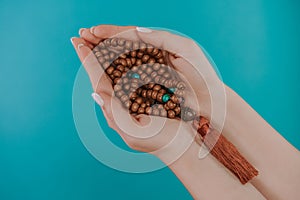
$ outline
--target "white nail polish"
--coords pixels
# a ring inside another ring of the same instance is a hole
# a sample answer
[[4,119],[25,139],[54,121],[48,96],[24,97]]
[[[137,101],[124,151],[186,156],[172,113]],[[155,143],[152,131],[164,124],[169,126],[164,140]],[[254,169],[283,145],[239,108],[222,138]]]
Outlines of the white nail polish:
[[94,35],[94,31],[95,27],[94,26],[90,28],[90,33]]
[[95,101],[98,105],[103,106],[104,105],[104,101],[103,100],[100,96],[100,95],[96,93],[92,93],[92,95],[91,95]]
[[79,43],[77,47],[78,49],[79,51],[81,47],[86,46],[84,44],[80,43],[80,45]]
[[78,35],[81,35],[83,30],[86,28],[80,28],[78,33],[80,34]]
[[136,30],[139,32],[147,33],[151,33],[153,31],[151,29],[142,27],[136,27]]

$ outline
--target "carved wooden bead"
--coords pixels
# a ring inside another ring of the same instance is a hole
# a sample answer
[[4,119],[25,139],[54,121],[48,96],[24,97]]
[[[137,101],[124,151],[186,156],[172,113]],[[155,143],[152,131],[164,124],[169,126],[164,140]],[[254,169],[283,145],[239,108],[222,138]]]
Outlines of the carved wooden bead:
[[153,108],[152,111],[152,115],[157,116],[159,116],[160,112],[157,108]]
[[137,57],[140,58],[142,58],[144,54],[143,52],[139,51],[137,53]]
[[175,118],[175,112],[172,110],[168,110],[167,114],[168,118],[172,118],[170,119]]
[[114,91],[116,92],[122,89],[122,86],[120,84],[116,84],[114,87]]
[[177,83],[176,87],[181,90],[185,89],[186,86],[185,85],[183,82],[178,82],[180,83]]
[[122,95],[120,98],[120,99],[123,103],[129,100],[129,97],[126,95]]
[[146,72],[149,76],[151,74],[153,70],[152,67],[148,67],[146,70]]
[[152,89],[157,91],[161,89],[161,86],[158,84],[157,84],[153,87],[154,88]]
[[158,92],[157,91],[153,91],[151,97],[153,98],[151,99],[156,99]]
[[174,102],[170,101],[168,101],[167,104],[170,109],[174,109],[176,106],[176,104]]
[[125,42],[125,39],[120,38],[119,40],[118,38],[118,45],[120,46],[124,46]]
[[111,75],[114,70],[114,67],[111,66],[106,69],[106,73],[110,75],[110,73]]
[[161,76],[160,78],[160,76],[156,76],[154,79],[155,84],[156,83],[160,83]]
[[150,107],[146,107],[145,109],[145,113],[149,115],[152,113],[152,108]]
[[130,100],[126,100],[128,101],[124,102],[124,106],[127,108],[131,108],[130,107],[132,103]]
[[145,83],[149,83],[152,79],[151,78],[147,76],[144,80]]
[[177,106],[173,109],[176,115],[179,115],[181,110],[180,107],[181,106]]
[[145,109],[141,107],[139,107],[137,113],[139,114],[143,114],[145,111]]
[[142,92],[142,96],[146,98],[147,96],[147,90],[143,90]]
[[98,51],[99,52],[96,52],[94,53],[97,58],[103,56],[103,54],[102,53]]
[[143,101],[144,100],[140,97],[137,97],[135,100],[136,103],[141,104]]
[[133,104],[132,102],[131,109],[132,112],[137,112],[138,108],[139,108],[139,104],[135,102]]
[[140,66],[142,63],[141,59],[137,59],[135,63],[136,66]]
[[111,44],[114,48],[115,47],[119,44],[116,42],[118,42],[116,38],[112,38],[111,40]]
[[153,78],[154,78],[158,75],[156,71],[153,71],[150,76]]
[[163,117],[167,117],[167,111],[165,109],[161,109],[163,110],[160,110],[160,116]]
[[133,43],[133,50],[139,50],[140,46],[140,42],[136,41],[134,42]]
[[127,83],[128,84],[123,84],[123,89],[124,91],[128,91],[131,87],[131,85]]
[[150,56],[148,55],[143,55],[142,60],[142,62],[146,63],[150,58]]
[[148,63],[155,63],[156,62],[154,58],[150,58],[148,61]]
[[122,74],[121,71],[117,70],[114,70],[113,73],[114,77],[121,77]]
[[131,50],[132,48],[132,41],[128,40],[126,40],[125,43],[125,48]]

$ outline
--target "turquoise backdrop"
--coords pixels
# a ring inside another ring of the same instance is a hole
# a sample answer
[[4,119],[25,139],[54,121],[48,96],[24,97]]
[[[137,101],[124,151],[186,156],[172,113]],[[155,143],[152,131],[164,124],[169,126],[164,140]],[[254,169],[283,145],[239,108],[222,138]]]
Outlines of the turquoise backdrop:
[[[0,53],[1,57],[0,80],[0,200],[27,199],[31,200],[50,199],[70,199],[74,200],[111,199],[192,199],[184,187],[168,168],[145,174],[129,174],[113,170],[103,165],[90,155],[80,141],[75,128],[72,115],[72,93],[73,83],[80,63],[70,43],[70,37],[77,36],[79,28],[102,24],[134,25],[170,28],[188,35],[198,41],[209,53],[217,65],[224,81],[237,92],[295,147],[300,148],[299,126],[300,100],[300,86],[298,82],[300,77],[300,2],[295,0],[236,1],[232,0],[156,1],[86,1],[72,0],[25,1],[0,0],[0,34],[1,42]],[[115,135],[113,141],[122,146],[120,139],[106,126],[107,132]]]

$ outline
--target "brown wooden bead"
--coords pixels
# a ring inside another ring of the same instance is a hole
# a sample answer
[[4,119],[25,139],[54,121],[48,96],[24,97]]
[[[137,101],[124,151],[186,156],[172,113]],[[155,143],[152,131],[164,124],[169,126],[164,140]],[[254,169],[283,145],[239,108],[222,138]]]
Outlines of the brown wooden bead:
[[152,89],[157,91],[161,89],[161,86],[158,84],[157,84],[153,87],[154,88]]
[[160,69],[160,64],[159,63],[155,63],[152,68],[154,68],[152,69],[156,71]]
[[126,60],[126,63],[128,67],[131,67],[132,66],[131,59],[129,58],[124,59]]
[[146,108],[146,103],[142,103],[140,106],[140,107],[145,108]]
[[115,68],[122,72],[126,69],[125,68],[123,65],[119,65]]
[[132,48],[133,42],[129,40],[126,40],[125,43],[125,48],[131,50]]
[[147,44],[143,43],[142,41],[140,44],[140,49],[141,51],[145,51],[147,47]]
[[137,59],[135,63],[136,66],[140,66],[142,63],[141,59]]
[[173,102],[169,100],[167,103],[167,105],[170,109],[174,109],[176,106],[177,105]]
[[139,108],[139,104],[135,102],[133,104],[132,102],[131,109],[132,112],[137,112],[138,108]]
[[114,67],[111,66],[106,69],[106,73],[110,75],[110,73],[111,75],[114,70]]
[[119,98],[125,94],[124,91],[120,90],[120,91],[115,92],[115,96],[119,97]]
[[145,109],[145,113],[149,115],[152,113],[152,108],[150,107],[146,107]]
[[114,87],[114,91],[116,92],[122,89],[122,86],[120,84],[116,84]]
[[131,51],[130,53],[131,57],[135,58],[137,55],[137,51],[133,50],[135,51]]
[[159,90],[159,93],[165,94],[167,91],[166,90],[162,88],[162,89]]
[[136,62],[136,58],[130,58],[131,59],[131,63],[133,66]]
[[163,55],[162,51],[159,51],[158,54],[154,55],[156,56],[154,57],[158,59],[161,58]]
[[137,97],[135,100],[135,102],[139,104],[139,105],[142,104],[143,100],[141,97]]
[[117,70],[114,70],[113,73],[114,77],[121,77],[122,74],[121,71]]
[[146,73],[150,75],[153,71],[152,67],[148,67],[146,70]]
[[104,69],[108,68],[110,66],[110,62],[104,62],[103,65]]
[[136,41],[134,42],[133,43],[133,50],[139,50],[140,48],[140,42]]
[[147,97],[150,98],[152,97],[152,90],[147,90]]
[[158,92],[156,91],[152,91],[152,96],[151,94],[152,99],[156,99]]
[[123,103],[129,100],[129,97],[126,95],[122,95],[120,98],[120,99]]
[[125,44],[125,39],[120,38],[119,40],[118,38],[118,45],[120,46],[124,46]]
[[131,86],[128,82],[127,84],[124,84],[122,88],[123,88],[124,91],[126,91],[130,90]]
[[160,112],[157,108],[153,108],[152,111],[152,115],[157,116],[159,116]]
[[127,55],[125,54],[120,54],[119,57],[121,59],[126,59]]
[[142,97],[146,98],[147,96],[147,90],[142,90]]
[[163,62],[164,64],[164,59],[163,58],[159,58],[157,61],[157,62],[162,64]]
[[154,78],[158,75],[156,71],[153,71],[150,76],[153,78]]
[[142,62],[146,63],[150,58],[150,56],[148,55],[143,55],[142,60]]
[[143,107],[139,107],[137,112],[139,113],[137,114],[142,114],[146,111],[145,110]]
[[121,65],[126,66],[127,64],[126,60],[124,59],[120,59],[119,62]]
[[176,115],[179,115],[181,110],[180,107],[181,106],[177,106],[173,109]]
[[169,116],[167,117],[172,119],[175,118],[175,112],[172,110],[168,110],[167,114],[168,113],[167,115]]
[[158,54],[160,50],[156,48],[155,47],[151,53],[153,57],[154,56]]
[[163,117],[167,117],[167,111],[165,109],[161,109],[163,110],[160,110],[160,116]]
[[160,102],[162,102],[162,97],[164,94],[159,92],[157,95],[156,100]]
[[148,61],[148,63],[155,63],[156,62],[154,58],[150,58]]
[[114,84],[119,84],[121,81],[122,80],[118,77],[113,79]]
[[139,95],[135,92],[132,92],[130,95],[130,99],[135,100],[138,96]]
[[124,106],[127,108],[131,108],[130,107],[132,103],[130,100],[126,100],[128,101],[124,102]]
[[147,44],[147,50],[146,48],[147,53],[151,54],[154,48],[153,45],[149,44]]
[[176,95],[171,95],[170,100],[172,100],[175,104],[179,103],[178,98],[177,99]]
[[141,59],[143,57],[144,53],[140,51],[138,52],[137,53],[137,57]]
[[158,74],[161,75],[165,73],[166,71],[166,69],[165,68],[161,68],[158,70]]

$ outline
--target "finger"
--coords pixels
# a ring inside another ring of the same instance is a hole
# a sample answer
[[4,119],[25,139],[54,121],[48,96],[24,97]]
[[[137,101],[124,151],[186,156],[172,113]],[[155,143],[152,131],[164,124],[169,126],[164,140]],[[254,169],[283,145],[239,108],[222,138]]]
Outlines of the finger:
[[124,26],[106,25],[99,25],[91,28],[90,31],[93,35],[97,37],[101,40],[111,37],[119,33],[129,30],[135,30],[135,26]]
[[101,88],[105,90],[110,89],[112,89],[111,84],[107,79],[103,69],[99,64],[91,49],[87,46],[86,45],[85,41],[81,38],[72,38],[71,40],[74,47],[83,65],[89,76],[94,91],[101,90]]
[[100,38],[95,36],[95,35],[91,33],[91,29],[85,28],[81,28],[79,31],[79,33],[80,37],[94,45],[98,44],[99,43],[101,39]]

